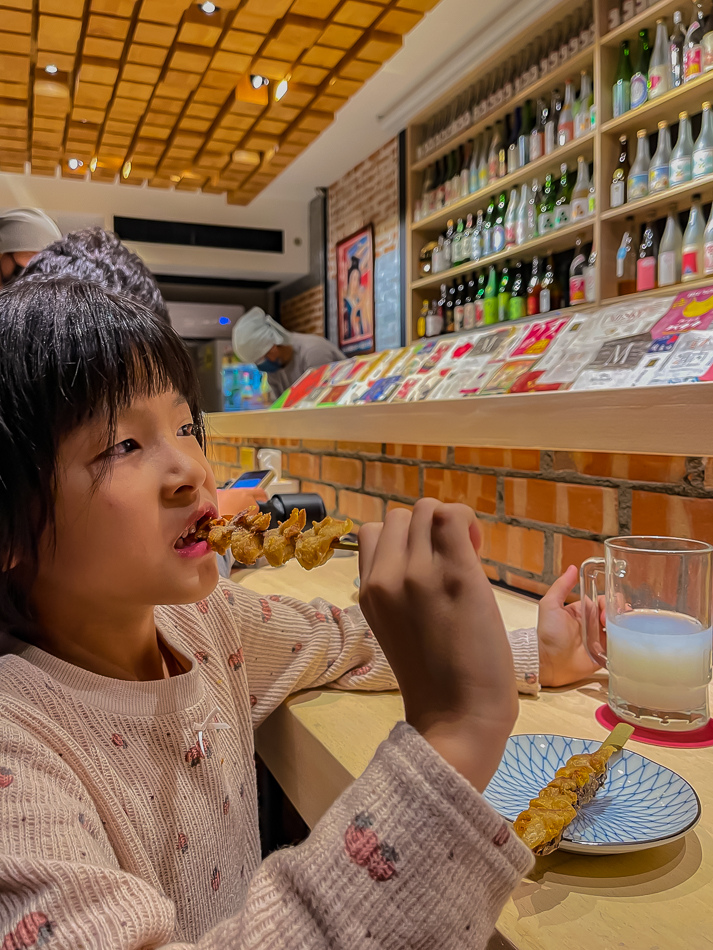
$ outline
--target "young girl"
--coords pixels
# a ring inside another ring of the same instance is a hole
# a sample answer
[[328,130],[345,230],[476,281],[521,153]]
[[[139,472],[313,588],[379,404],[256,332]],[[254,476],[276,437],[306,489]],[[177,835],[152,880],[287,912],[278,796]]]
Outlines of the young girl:
[[[218,578],[215,556],[190,533],[200,516],[216,512],[215,485],[203,452],[196,382],[184,345],[166,324],[133,300],[68,280],[36,280],[0,293],[0,623],[5,634],[0,661],[0,938],[3,949],[226,948],[483,947],[512,888],[531,865],[531,856],[479,795],[497,767],[517,709],[511,654],[490,587],[477,557],[478,529],[470,509],[425,500],[413,512],[393,511],[383,526],[364,526],[360,536],[363,609],[338,610],[321,601],[308,605],[283,597],[262,598]],[[252,731],[291,691],[331,683],[348,690],[394,687],[394,669],[407,712],[363,774],[333,806],[302,845],[259,861]],[[548,664],[574,671],[582,654],[561,594],[551,601],[540,649]],[[513,639],[520,677],[537,686],[538,639],[525,630]]]

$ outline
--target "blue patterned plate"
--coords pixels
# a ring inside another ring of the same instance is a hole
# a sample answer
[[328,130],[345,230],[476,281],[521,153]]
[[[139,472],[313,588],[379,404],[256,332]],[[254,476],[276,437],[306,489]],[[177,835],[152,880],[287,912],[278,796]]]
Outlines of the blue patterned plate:
[[[589,854],[613,854],[646,849],[676,840],[693,828],[700,818],[701,806],[697,794],[688,782],[672,771],[627,748],[610,759],[607,781],[593,801],[584,807],[565,832],[560,848],[565,851]],[[601,742],[551,735],[512,735],[508,740],[503,758],[497,771],[484,793],[486,800],[506,819],[513,821],[572,755],[597,751]]]

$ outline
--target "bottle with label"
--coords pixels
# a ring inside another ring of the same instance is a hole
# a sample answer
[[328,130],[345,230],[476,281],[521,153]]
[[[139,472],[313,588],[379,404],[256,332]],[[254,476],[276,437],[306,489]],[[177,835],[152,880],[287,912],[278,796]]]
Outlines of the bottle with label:
[[487,282],[483,298],[483,325],[489,325],[498,323],[498,282],[496,268],[492,264],[489,269]]
[[424,299],[422,303],[422,307],[417,322],[416,333],[417,331],[417,337],[422,338],[426,336],[426,329],[430,306],[429,301]]
[[454,283],[456,289],[454,301],[454,327],[455,333],[464,329],[464,319],[465,297],[466,292],[465,285],[465,277],[460,275]]
[[532,182],[529,191],[527,213],[526,241],[532,240],[539,236],[538,221],[540,201],[540,194],[539,181],[535,178]]
[[470,160],[468,174],[468,193],[472,194],[478,191],[480,186],[478,176],[478,165],[480,146],[480,140],[473,139],[471,145]]
[[497,305],[498,303],[498,322],[505,322],[508,318],[508,311],[511,292],[513,275],[510,270],[508,263],[506,261],[502,270],[498,292]]
[[686,32],[686,38],[684,46],[683,57],[684,83],[691,81],[701,75],[702,69],[702,51],[701,47],[702,33],[702,11],[698,7],[698,14],[693,20]]
[[521,187],[520,200],[518,204],[517,210],[515,234],[515,245],[520,245],[531,239],[528,236],[528,210],[529,190],[527,184],[523,183]]
[[659,287],[668,286],[680,282],[681,278],[682,254],[683,235],[681,230],[677,211],[674,206],[668,215],[659,248],[658,269],[658,283]]
[[613,108],[613,118],[621,116],[631,108],[631,86],[632,71],[629,44],[627,40],[623,40],[620,47],[619,59],[615,79],[612,90]]
[[657,284],[658,239],[655,231],[651,223],[647,222],[644,227],[642,238],[639,248],[636,269],[636,288],[637,292],[655,289]]
[[648,98],[653,100],[673,88],[670,59],[669,42],[665,21],[660,18],[657,22],[656,34],[654,48],[650,61],[648,75]]
[[506,148],[507,174],[513,173],[519,169],[519,157],[518,142],[522,121],[522,109],[517,106],[510,122],[510,129],[507,141]]
[[595,245],[593,242],[585,270],[585,298],[586,302],[594,302],[596,298],[596,276],[597,254]]
[[517,188],[512,188],[505,218],[505,247],[510,248],[516,246],[516,235],[518,212],[519,197]]
[[578,220],[589,216],[589,197],[590,183],[588,165],[583,156],[579,156],[577,161],[578,163],[577,176],[572,194],[571,205],[571,220]]
[[480,208],[477,213],[476,223],[472,230],[471,239],[471,260],[475,261],[479,261],[483,255],[483,212]]
[[592,121],[593,105],[593,95],[591,78],[586,70],[582,70],[580,78],[579,108],[575,122],[575,138],[579,138],[589,133],[595,125]]
[[704,23],[701,42],[702,54],[702,68],[704,73],[713,70],[713,9],[711,9]]
[[540,273],[540,257],[534,256],[532,263],[532,270],[527,289],[526,310],[528,316],[538,314],[539,312],[541,284]]
[[559,90],[554,90],[552,97],[551,104],[549,108],[544,131],[544,155],[552,154],[557,145],[557,132],[559,120],[559,114],[562,106],[562,102]]
[[466,283],[465,292],[463,300],[463,329],[468,330],[474,329],[476,325],[475,310],[475,301],[476,289],[475,274],[471,272]]
[[457,290],[456,282],[454,279],[451,285],[447,290],[445,306],[444,321],[444,333],[450,333],[454,332],[455,326],[455,302]]
[[626,217],[625,230],[617,254],[616,263],[617,291],[619,295],[634,293],[636,289],[636,246],[634,242],[634,217]]
[[519,260],[515,265],[515,270],[509,302],[508,309],[508,319],[512,321],[522,318],[526,315],[526,293],[525,280],[523,274],[523,264]]
[[681,184],[692,180],[692,164],[693,142],[691,126],[688,114],[686,111],[679,113],[679,123],[678,138],[676,144],[672,150],[670,162],[669,180],[671,186]]
[[681,280],[685,282],[694,280],[704,275],[704,236],[706,225],[700,205],[701,195],[697,194],[693,196],[687,226],[683,236],[682,255],[682,267]]
[[473,217],[471,213],[468,213],[466,219],[465,229],[463,233],[461,250],[462,256],[462,262],[470,261],[472,258],[472,237],[474,228],[473,225]]
[[456,228],[452,238],[451,251],[451,266],[457,266],[462,263],[465,259],[463,251],[463,238],[465,230],[465,226],[462,218],[458,218]]
[[500,123],[496,122],[494,129],[489,151],[488,156],[488,180],[490,184],[497,179],[499,174],[499,152],[502,146],[502,137]]
[[517,148],[518,152],[517,167],[521,168],[530,162],[530,139],[533,126],[532,113],[532,100],[526,100],[522,108],[522,113],[519,132],[517,140]]
[[713,273],[713,204],[710,215],[704,233],[704,273],[709,274]]
[[539,236],[543,236],[554,228],[555,198],[555,187],[552,175],[547,173],[540,197],[538,212],[537,227]]
[[484,304],[486,287],[488,282],[486,271],[481,271],[478,278],[478,282],[475,297],[475,326],[480,328],[484,323]]
[[492,131],[492,127],[487,127],[483,136],[478,165],[478,178],[479,190],[487,188],[489,181],[489,165],[488,161],[489,149],[489,145]]
[[627,137],[623,134],[619,139],[620,148],[618,161],[613,173],[610,191],[610,205],[612,208],[622,206],[626,200],[626,186],[630,169]]
[[500,195],[495,209],[491,234],[491,245],[492,253],[497,253],[505,249],[505,218],[507,206],[507,195],[505,191],[501,191]]
[[482,256],[485,257],[493,253],[493,248],[492,233],[495,214],[496,200],[496,196],[491,196],[486,212],[482,232]]
[[574,254],[569,271],[569,306],[573,306],[585,302],[586,298],[586,277],[585,270],[587,262],[587,258],[583,252],[581,236],[576,241]]
[[548,254],[548,259],[544,275],[541,282],[540,299],[540,313],[546,313],[559,309],[562,305],[562,297],[560,285],[555,272],[553,256],[551,250]]
[[677,88],[683,84],[683,51],[685,43],[685,29],[683,25],[681,11],[676,10],[673,15],[673,30],[669,40],[669,56],[671,72],[672,88]]
[[641,29],[639,33],[636,54],[633,58],[632,69],[632,75],[630,83],[630,101],[632,109],[638,108],[647,101],[649,65],[651,57],[651,51],[647,29]]
[[588,214],[591,218],[596,212],[596,187],[594,175],[590,181],[588,196]]
[[440,273],[444,268],[443,263],[443,249],[445,237],[441,233],[435,246],[432,251],[431,262],[431,273],[434,274]]
[[692,172],[693,180],[713,173],[713,116],[711,112],[711,103],[707,101],[702,104],[702,111],[701,128],[699,136],[695,143],[692,156]]
[[557,196],[555,202],[555,216],[554,227],[557,229],[567,226],[571,221],[571,199],[573,187],[573,183],[572,176],[569,174],[566,163],[561,164],[561,175],[558,187]]
[[642,129],[637,132],[637,153],[631,168],[627,182],[627,201],[631,201],[648,195],[649,168],[651,162],[648,138],[646,130]]
[[547,114],[547,107],[544,100],[538,98],[536,108],[536,119],[535,124],[530,134],[529,153],[530,161],[534,161],[540,158],[544,155],[544,131]]
[[452,245],[455,232],[454,223],[452,219],[449,219],[447,223],[443,247],[442,246],[441,270],[448,270],[452,265]]
[[658,131],[657,148],[651,160],[649,171],[649,193],[654,194],[669,188],[669,180],[671,149],[670,133],[667,122],[661,120],[658,124]]
[[560,112],[557,133],[557,145],[562,147],[574,139],[574,115],[573,111],[574,99],[573,85],[571,80],[567,79],[565,85],[565,92],[564,101]]

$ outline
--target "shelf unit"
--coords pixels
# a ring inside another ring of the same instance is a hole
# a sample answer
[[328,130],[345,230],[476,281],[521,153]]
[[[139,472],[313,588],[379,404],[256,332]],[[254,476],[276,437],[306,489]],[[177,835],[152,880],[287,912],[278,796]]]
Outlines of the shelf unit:
[[[462,274],[508,260],[530,260],[534,254],[573,249],[580,233],[585,241],[594,240],[598,253],[595,305],[639,297],[617,298],[616,255],[627,217],[632,214],[637,224],[665,216],[672,205],[680,212],[689,208],[692,195],[700,192],[704,203],[713,200],[713,174],[614,209],[609,208],[609,181],[618,156],[618,136],[628,135],[632,162],[637,130],[643,128],[650,134],[656,132],[658,121],[677,122],[680,111],[699,114],[703,100],[713,100],[713,71],[616,118],[612,117],[611,89],[616,71],[620,43],[624,38],[633,41],[641,28],[649,28],[652,42],[657,18],[664,17],[670,30],[672,13],[681,7],[680,0],[660,0],[614,30],[607,31],[609,0],[594,0],[595,42],[552,70],[425,157],[416,160],[416,146],[430,117],[464,88],[490,75],[505,55],[516,56],[537,34],[582,7],[584,0],[570,0],[551,8],[541,22],[541,31],[531,26],[509,39],[507,50],[495,50],[490,58],[461,80],[456,88],[444,92],[436,104],[416,118],[408,130],[409,169],[407,191],[409,214],[407,257],[409,292],[407,296],[407,340],[414,340],[416,323],[426,291]],[[423,172],[430,164],[524,103],[562,87],[567,78],[577,79],[582,68],[591,69],[598,124],[593,132],[493,183],[487,187],[416,222],[412,220],[415,197],[420,194]],[[445,229],[446,221],[474,213],[488,203],[489,196],[555,172],[564,160],[572,170],[580,153],[592,164],[598,204],[595,215],[535,241],[425,278],[419,278],[419,249]],[[655,291],[663,294],[713,284],[713,275],[700,280]]]

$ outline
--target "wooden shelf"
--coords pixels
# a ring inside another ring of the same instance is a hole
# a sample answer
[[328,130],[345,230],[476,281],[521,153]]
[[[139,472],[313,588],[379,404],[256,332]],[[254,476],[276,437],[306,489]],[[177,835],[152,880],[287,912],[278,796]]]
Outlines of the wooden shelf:
[[704,201],[713,198],[713,173],[699,179],[669,188],[662,192],[629,202],[621,206],[602,212],[601,221],[613,221],[622,220],[629,216],[634,216],[635,220],[653,219],[664,216],[672,205],[679,211],[689,207],[694,194],[701,193]]
[[411,171],[421,171],[465,142],[475,137],[489,125],[508,114],[513,112],[517,106],[521,106],[527,99],[535,99],[543,93],[551,90],[565,82],[568,78],[577,79],[582,69],[593,66],[594,45],[576,54],[562,64],[549,71],[536,82],[490,112],[446,143],[411,165]]
[[[622,40],[634,38],[641,29],[655,29],[657,19],[662,18],[667,19],[672,17],[675,10],[680,10],[684,5],[678,0],[659,0],[641,13],[630,19],[613,30],[603,35],[600,41],[603,46],[618,46]],[[650,35],[652,50],[655,37]]]
[[630,110],[621,116],[604,122],[601,128],[602,134],[624,135],[634,135],[640,129],[644,128],[649,132],[654,132],[658,122],[663,120],[671,124],[678,121],[680,111],[687,111],[691,116],[702,111],[702,102],[713,96],[713,70],[688,83],[668,92],[656,99],[648,101],[638,108]]
[[314,409],[220,413],[206,417],[209,437],[334,439],[359,441],[547,449],[552,450],[713,456],[713,382],[682,385],[586,392],[558,392],[481,396],[468,399]]
[[652,290],[628,295],[622,295],[610,297],[602,300],[600,304],[602,307],[617,303],[627,303],[631,301],[635,302],[643,299],[670,296],[674,296],[683,291],[699,289],[705,287],[710,287],[713,294],[713,274],[709,274],[693,281],[681,282],[671,285],[656,288]]
[[549,172],[559,171],[560,165],[581,155],[589,162],[593,161],[595,133],[592,132],[557,149],[551,154],[531,162],[514,172],[488,183],[486,188],[480,189],[434,213],[411,223],[411,230],[416,231],[441,231],[449,219],[463,217],[474,208],[483,208],[483,204],[479,204],[494,192],[508,191],[515,186],[542,177]]
[[477,261],[468,261],[458,266],[431,276],[423,277],[411,283],[411,290],[419,290],[423,288],[436,286],[459,275],[488,267],[492,264],[507,260],[530,259],[539,251],[555,253],[573,247],[577,236],[582,235],[584,243],[591,241],[593,234],[593,219],[590,217],[574,223],[529,242],[488,256]]

